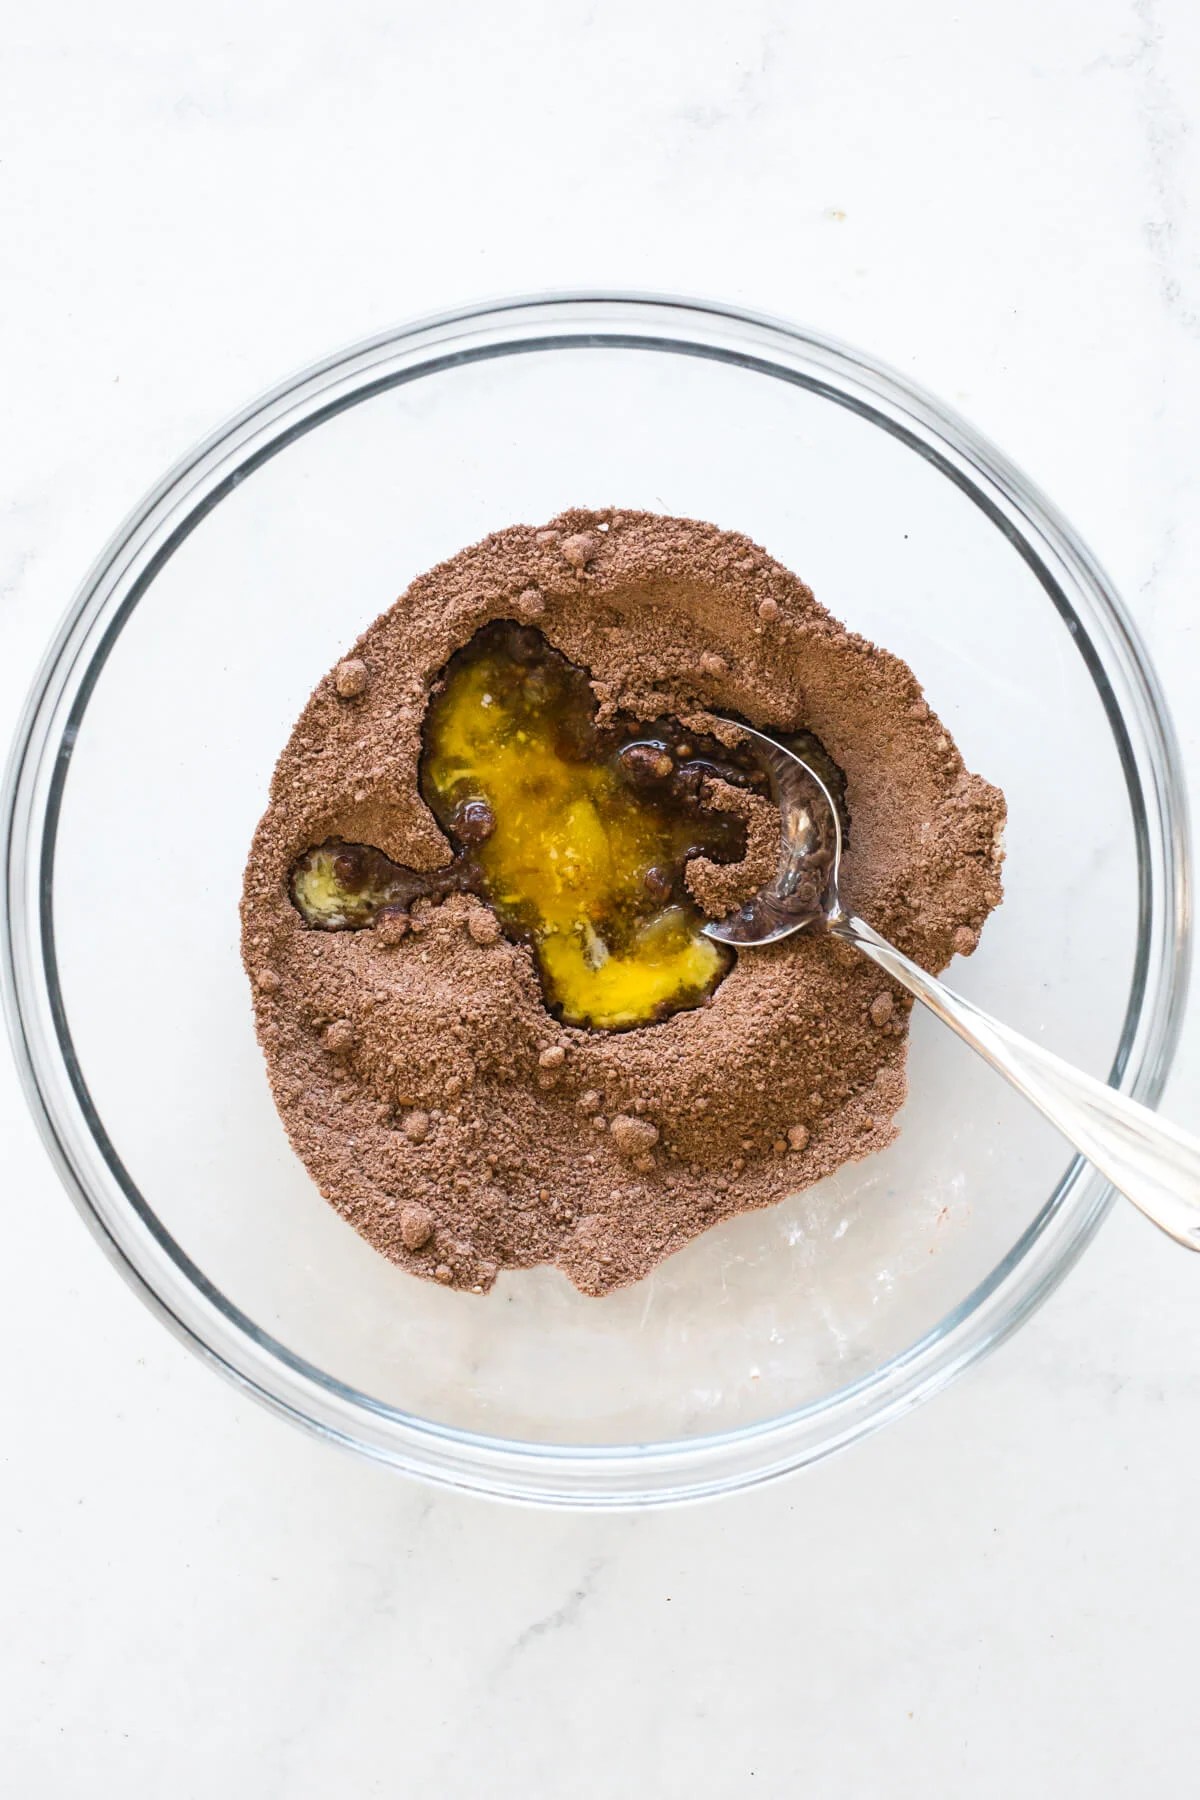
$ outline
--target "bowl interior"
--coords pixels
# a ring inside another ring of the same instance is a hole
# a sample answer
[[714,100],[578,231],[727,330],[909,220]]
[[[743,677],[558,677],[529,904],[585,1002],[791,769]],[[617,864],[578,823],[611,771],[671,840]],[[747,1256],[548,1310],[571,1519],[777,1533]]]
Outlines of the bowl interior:
[[551,1271],[504,1276],[486,1300],[442,1291],[389,1266],[326,1206],[288,1147],[268,1093],[237,949],[240,873],[275,758],[312,684],[416,573],[498,526],[542,520],[567,505],[611,503],[699,517],[746,531],[809,582],[836,616],[907,658],[973,768],[1003,787],[1010,806],[1005,902],[953,984],[1100,1076],[1113,1064],[1128,1004],[1138,930],[1135,839],[1124,775],[1103,703],[1070,632],[1025,559],[969,496],[903,441],[818,392],[718,361],[643,348],[575,344],[448,367],[362,400],[287,444],[198,519],[128,614],[85,708],[64,788],[54,874],[53,919],[65,1020],[93,1107],[153,1218],[227,1300],[291,1352],[372,1401],[438,1424],[546,1445],[653,1443],[729,1430],[821,1401],[897,1358],[959,1309],[1045,1206],[1070,1160],[1057,1136],[931,1018],[915,1018],[900,1142],[804,1194],[711,1231],[641,1284],[601,1302],[583,1298]]

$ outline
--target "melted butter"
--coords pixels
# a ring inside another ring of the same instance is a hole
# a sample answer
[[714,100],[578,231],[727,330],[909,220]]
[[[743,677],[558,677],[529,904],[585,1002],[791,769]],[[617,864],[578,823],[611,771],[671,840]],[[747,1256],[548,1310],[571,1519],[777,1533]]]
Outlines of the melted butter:
[[[643,762],[670,770],[670,777],[632,784],[627,773],[629,748],[596,732],[587,680],[540,641],[526,661],[512,657],[504,634],[494,632],[457,658],[429,711],[422,786],[428,801],[452,835],[473,817],[489,828],[474,850],[480,891],[512,934],[528,938],[536,951],[548,999],[568,1023],[611,1029],[645,1023],[703,1000],[729,967],[729,954],[701,934],[702,919],[681,888],[686,857],[705,852],[726,861],[738,851],[727,815],[708,814],[670,785],[678,765],[662,741],[644,747]],[[529,646],[538,634],[525,633],[517,641]]]
[[[398,889],[393,875],[397,868],[378,852],[372,853],[361,846],[345,845],[335,841],[311,849],[296,867],[292,880],[292,896],[306,919],[327,929],[358,928],[372,923],[382,909],[390,905],[402,905],[408,896]],[[374,853],[380,866],[372,868],[366,859]]]
[[[698,854],[726,864],[745,854],[745,830],[735,817],[704,805],[706,776],[766,790],[766,775],[750,755],[686,733],[676,721],[660,720],[648,727],[626,719],[599,728],[587,672],[568,662],[536,631],[502,621],[482,629],[449,663],[427,709],[420,775],[421,794],[455,846],[453,860],[432,875],[403,868],[374,847],[333,838],[304,852],[291,871],[291,896],[309,926],[354,931],[456,891],[472,891],[491,905],[508,937],[532,946],[548,1005],[570,1024],[613,1030],[642,1025],[704,1002],[732,964],[732,953],[702,935],[703,918],[685,888],[686,862]],[[822,766],[825,754],[815,739],[796,746]]]
[[551,932],[539,937],[538,948],[545,983],[567,1021],[612,1029],[653,1020],[698,1002],[710,992],[729,964],[720,947],[699,934],[684,907],[672,907],[655,915],[635,931],[625,952],[611,952],[602,938],[591,933]]

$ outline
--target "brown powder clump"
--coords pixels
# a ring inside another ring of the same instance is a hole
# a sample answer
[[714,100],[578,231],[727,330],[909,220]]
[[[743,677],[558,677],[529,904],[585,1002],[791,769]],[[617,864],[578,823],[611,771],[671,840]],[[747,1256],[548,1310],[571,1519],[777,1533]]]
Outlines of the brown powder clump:
[[[248,862],[242,906],[243,950],[273,1093],[291,1140],[324,1195],[377,1249],[412,1271],[450,1286],[487,1291],[499,1270],[555,1261],[581,1290],[598,1295],[635,1279],[721,1218],[774,1201],[889,1143],[902,1099],[909,1002],[897,990],[883,1006],[877,969],[853,949],[817,931],[741,955],[708,1004],[656,1024],[614,1034],[565,1027],[547,1012],[530,951],[504,937],[477,898],[455,895],[370,930],[309,930],[288,897],[295,858],[330,836],[374,845],[396,862],[425,871],[444,865],[451,849],[417,791],[421,733],[429,693],[448,657],[492,618],[530,618],[566,657],[590,670],[600,716],[679,717],[688,730],[720,732],[708,709],[740,715],[764,730],[812,731],[845,774],[851,827],[841,883],[847,903],[931,970],[972,947],[999,895],[1003,796],[965,766],[906,665],[833,621],[805,585],[744,537],[698,522],[624,512],[572,510],[544,527],[502,530],[419,578],[317,687],[280,758]],[[778,818],[757,798],[713,783],[712,803],[743,810],[749,853],[734,869],[693,863],[688,884],[701,907],[718,914],[743,900],[773,868]]]
[[733,912],[769,881],[778,863],[781,831],[780,814],[774,803],[762,796],[718,780],[706,782],[703,802],[716,810],[729,812],[741,819],[746,829],[747,845],[745,856],[734,865],[721,865],[701,856],[688,863],[685,879],[690,894],[706,915],[717,920]]

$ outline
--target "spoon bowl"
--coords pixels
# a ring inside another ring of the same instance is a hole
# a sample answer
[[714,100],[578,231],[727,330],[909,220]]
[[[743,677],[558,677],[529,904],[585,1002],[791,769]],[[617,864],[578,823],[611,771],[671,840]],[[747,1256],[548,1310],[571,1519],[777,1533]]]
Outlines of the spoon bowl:
[[826,784],[805,760],[776,740],[737,721],[769,776],[772,797],[781,812],[781,836],[778,862],[771,881],[732,914],[703,926],[705,936],[735,948],[778,942],[800,931],[842,915],[837,883],[843,844],[840,812]]

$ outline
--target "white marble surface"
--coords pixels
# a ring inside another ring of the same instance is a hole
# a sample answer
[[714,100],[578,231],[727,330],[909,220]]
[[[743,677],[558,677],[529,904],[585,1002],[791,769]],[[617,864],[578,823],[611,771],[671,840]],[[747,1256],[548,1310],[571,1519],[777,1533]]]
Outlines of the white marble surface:
[[[1015,0],[1008,6],[693,0],[293,4],[63,0],[10,22],[0,63],[0,720],[7,731],[45,638],[96,547],[163,466],[221,416],[285,371],[392,320],[491,292],[599,283],[715,294],[809,321],[871,348],[963,408],[1057,497],[1119,579],[1161,665],[1194,782],[1200,775],[1196,572],[1200,565],[1200,15],[1191,0]],[[1192,1540],[1200,1469],[1200,1269],[1133,1217],[1117,1214],[1066,1286],[1018,1338],[930,1406],[850,1454],[771,1488],[704,1508],[637,1516],[555,1516],[426,1491],[306,1440],[215,1381],[164,1333],[107,1267],[58,1189],[5,1066],[0,1072],[6,1252],[1,1261],[0,1788],[13,1795],[275,1800],[389,1794],[710,1797],[1194,1793],[1194,1630],[1200,1591]],[[1200,1007],[1195,1007],[1169,1100],[1179,1118],[1200,1128]]]

